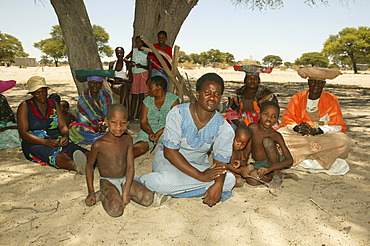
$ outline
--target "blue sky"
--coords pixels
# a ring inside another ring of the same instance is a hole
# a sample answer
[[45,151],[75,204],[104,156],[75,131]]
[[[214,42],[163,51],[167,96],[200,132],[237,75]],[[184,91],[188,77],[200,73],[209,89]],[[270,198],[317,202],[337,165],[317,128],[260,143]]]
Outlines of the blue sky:
[[[197,6],[193,9],[184,23],[175,43],[188,54],[206,51],[212,48],[231,53],[239,60],[253,58],[260,61],[267,55],[279,55],[283,60],[292,62],[303,53],[321,51],[324,41],[332,34],[336,34],[345,27],[370,26],[370,0],[329,0],[329,6],[320,5],[311,7],[305,4],[303,0],[284,0],[284,7],[274,10],[252,10],[244,5],[234,5],[232,0],[200,0]],[[15,36],[21,41],[26,52],[32,57],[40,58],[41,52],[32,44],[48,37],[52,26],[59,23],[49,0],[2,0],[0,11],[1,20],[0,31]],[[85,0],[91,23],[103,26],[110,35],[109,45],[113,48],[121,45],[128,51],[131,46],[132,27],[134,16],[134,0]],[[114,58],[103,58],[102,61],[108,61]]]

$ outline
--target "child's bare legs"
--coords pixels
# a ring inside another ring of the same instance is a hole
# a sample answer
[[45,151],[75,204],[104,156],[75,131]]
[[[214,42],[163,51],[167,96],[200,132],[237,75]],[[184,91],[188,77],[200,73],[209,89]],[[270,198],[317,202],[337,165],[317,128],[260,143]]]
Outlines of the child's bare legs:
[[138,157],[144,154],[149,150],[149,146],[148,142],[141,141],[136,143],[135,143],[133,147],[133,152],[134,158]]
[[[278,151],[275,143],[272,138],[268,137],[265,137],[262,142],[265,151],[269,166],[270,166],[276,163],[280,162],[279,152]],[[272,179],[270,185],[273,188],[277,188],[281,186],[283,178],[282,179],[282,174],[279,170],[275,170],[272,175]]]
[[[272,138],[268,137],[265,137],[262,141],[263,146],[265,151],[269,166],[279,162],[280,161],[279,154],[279,153],[274,142]],[[272,188],[276,188],[282,185],[282,175],[280,171],[281,170],[275,170],[272,174],[266,175],[263,177],[258,177],[257,170],[253,170],[250,175],[251,176],[256,178],[260,178],[262,180],[266,182],[271,182],[270,185]],[[250,178],[246,178],[246,182],[251,185],[261,185],[262,183],[257,181],[257,180]]]
[[100,188],[101,196],[100,196],[104,210],[111,216],[114,217],[118,217],[122,215],[125,207],[125,204],[123,204],[122,196],[120,195],[118,190],[111,182],[107,180],[101,179],[100,182]]
[[145,187],[145,186],[138,182],[134,180],[133,181],[131,186],[130,195],[130,199],[131,199],[139,204],[143,205],[144,206],[149,206],[152,204],[153,200],[154,194]]
[[234,174],[234,175],[236,179],[235,187],[241,187],[243,186],[245,182],[243,178],[242,179],[241,175],[237,174]]
[[245,178],[249,177],[252,172],[254,169],[254,167],[252,165],[248,164],[246,166],[242,166],[239,168],[241,176]]
[[[263,181],[268,183],[269,182],[273,179],[273,175],[269,174],[271,175],[265,175],[264,177],[260,178],[258,176],[258,169],[256,169],[252,171],[249,176],[260,179]],[[255,186],[263,184],[264,183],[260,182],[257,180],[250,178],[246,178],[246,182],[250,185]]]

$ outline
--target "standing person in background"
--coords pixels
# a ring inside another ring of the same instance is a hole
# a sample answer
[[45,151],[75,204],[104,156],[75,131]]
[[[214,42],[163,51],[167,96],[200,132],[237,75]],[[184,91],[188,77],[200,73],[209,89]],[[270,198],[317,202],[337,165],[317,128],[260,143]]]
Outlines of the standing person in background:
[[[153,52],[152,52],[148,54],[148,56],[151,61],[150,63],[149,61],[149,78],[156,76],[160,76],[165,78],[167,82],[167,90],[170,89],[170,79],[167,73],[165,72],[156,56],[155,56]],[[158,43],[154,44],[154,47],[159,50],[164,52],[165,53],[171,58],[172,58],[172,47],[166,44],[167,38],[167,34],[166,32],[162,30],[162,31],[158,32],[157,36],[158,38]],[[171,66],[169,61],[162,55],[168,67],[171,69]]]
[[127,59],[131,58],[131,68],[132,72],[133,80],[131,88],[131,117],[129,118],[136,119],[140,119],[141,109],[145,95],[148,93],[148,87],[146,83],[148,79],[148,52],[143,50],[142,47],[146,47],[144,43],[140,38],[140,36],[135,36],[135,44],[136,48],[132,48],[134,49],[126,56],[126,60]]
[[113,79],[108,79],[108,82],[112,84],[111,85],[112,91],[120,96],[119,102],[125,106],[126,108],[130,109],[129,104],[129,98],[132,80],[132,75],[129,63],[124,58],[124,49],[121,47],[117,47],[115,50],[117,60],[109,63],[109,69],[114,70],[115,70],[115,74]]

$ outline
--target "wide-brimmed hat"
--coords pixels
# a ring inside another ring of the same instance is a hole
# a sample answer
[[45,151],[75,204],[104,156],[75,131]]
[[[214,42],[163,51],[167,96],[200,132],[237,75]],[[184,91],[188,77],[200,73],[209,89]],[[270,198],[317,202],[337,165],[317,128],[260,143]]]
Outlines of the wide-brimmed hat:
[[297,70],[298,73],[302,78],[307,79],[305,78],[311,79],[324,81],[328,79],[333,79],[342,74],[341,73],[339,70],[335,69],[324,68],[318,67],[305,67]]
[[40,76],[33,76],[27,81],[28,93],[28,94],[34,92],[39,89],[42,88],[49,88],[46,84],[45,78],[44,78]]
[[0,80],[0,93],[2,93],[10,89],[15,86],[16,82],[15,80],[10,80],[6,81]]
[[104,70],[100,69],[96,68],[98,69],[89,69],[79,70],[75,70],[76,76],[78,80],[78,81],[82,82],[89,81],[98,81],[103,82],[103,78],[107,77],[109,78],[113,78],[115,73],[115,70]]
[[251,75],[255,76],[259,76],[261,72],[262,73],[271,73],[273,69],[273,67],[267,67],[256,65],[237,65],[233,66],[235,71],[244,71],[247,75],[251,76]]

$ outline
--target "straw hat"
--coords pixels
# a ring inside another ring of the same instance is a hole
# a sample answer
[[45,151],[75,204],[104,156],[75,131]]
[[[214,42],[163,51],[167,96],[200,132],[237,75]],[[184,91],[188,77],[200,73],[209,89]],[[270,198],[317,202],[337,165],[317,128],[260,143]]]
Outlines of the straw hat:
[[297,70],[297,71],[300,76],[305,79],[307,78],[311,79],[324,81],[327,79],[333,79],[342,74],[341,73],[339,70],[333,69],[324,68],[316,67],[305,67],[303,68]]
[[6,81],[0,80],[0,93],[2,93],[10,89],[15,86],[16,82],[17,81],[12,80]]
[[44,78],[40,76],[33,76],[27,81],[28,93],[28,94],[34,92],[39,89],[42,88],[49,88],[46,84],[45,78]]

